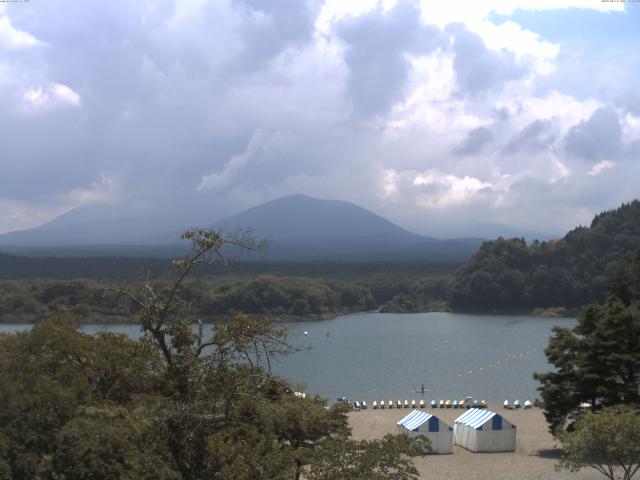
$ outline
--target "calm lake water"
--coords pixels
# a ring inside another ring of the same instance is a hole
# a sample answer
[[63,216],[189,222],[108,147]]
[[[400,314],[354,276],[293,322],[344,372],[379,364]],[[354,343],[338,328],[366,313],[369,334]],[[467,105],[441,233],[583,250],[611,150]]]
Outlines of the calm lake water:
[[[526,316],[501,316],[442,313],[404,314],[359,313],[330,320],[287,323],[291,344],[305,348],[274,363],[275,370],[296,385],[306,385],[304,391],[334,400],[339,396],[368,401],[398,399],[460,399],[468,395],[491,402],[501,402],[507,399],[532,400],[538,396],[532,374],[550,370],[543,352],[554,325],[575,326],[575,319],[549,319]],[[124,333],[136,338],[141,334],[137,325],[85,325],[85,331],[92,332],[104,329]],[[14,331],[29,328],[24,325],[0,325],[0,331]],[[424,398],[420,393],[421,384],[425,384]]]

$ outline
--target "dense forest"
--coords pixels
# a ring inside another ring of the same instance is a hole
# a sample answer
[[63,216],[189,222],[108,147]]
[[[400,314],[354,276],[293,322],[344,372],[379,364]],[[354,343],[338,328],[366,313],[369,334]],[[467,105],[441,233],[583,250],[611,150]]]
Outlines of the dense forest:
[[[236,311],[241,311],[250,315],[267,315],[276,320],[326,318],[353,312],[374,310],[380,307],[384,311],[423,311],[444,306],[449,278],[447,273],[382,275],[378,273],[348,280],[328,277],[315,278],[271,275],[219,276],[203,276],[191,278],[181,286],[183,297],[189,301],[196,314],[205,321],[212,321]],[[0,281],[0,323],[24,323],[59,314],[71,314],[88,323],[106,323],[129,322],[136,312],[134,306],[117,292],[122,289],[131,287],[133,283],[102,280],[76,279],[65,280],[44,279]],[[157,279],[149,282],[158,288],[167,280]]]
[[456,271],[449,288],[449,303],[453,310],[496,310],[544,308],[557,306],[575,308],[591,302],[602,301],[606,293],[607,279],[614,271],[619,260],[636,249],[640,243],[640,201],[635,200],[616,209],[596,215],[589,227],[578,227],[559,240],[547,242],[536,241],[529,245],[522,239],[500,239],[484,243],[476,255]]

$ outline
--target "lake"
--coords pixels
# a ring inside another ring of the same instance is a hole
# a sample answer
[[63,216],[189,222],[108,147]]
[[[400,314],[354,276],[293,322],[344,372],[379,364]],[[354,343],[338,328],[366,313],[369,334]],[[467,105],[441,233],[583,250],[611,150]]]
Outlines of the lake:
[[[341,396],[369,402],[394,399],[461,399],[468,395],[494,403],[508,400],[537,398],[537,384],[532,377],[533,372],[544,372],[550,369],[543,352],[554,325],[572,327],[576,319],[552,319],[527,316],[491,315],[474,315],[446,313],[400,314],[360,313],[338,317],[332,320],[286,323],[292,345],[305,348],[274,363],[274,370],[294,384],[306,385],[305,392],[319,394],[331,400]],[[86,325],[82,328],[89,333],[104,329],[127,334],[136,339],[140,334],[138,325]],[[0,325],[0,331],[14,331],[30,328],[26,325]],[[424,398],[420,392],[421,384],[425,385]]]

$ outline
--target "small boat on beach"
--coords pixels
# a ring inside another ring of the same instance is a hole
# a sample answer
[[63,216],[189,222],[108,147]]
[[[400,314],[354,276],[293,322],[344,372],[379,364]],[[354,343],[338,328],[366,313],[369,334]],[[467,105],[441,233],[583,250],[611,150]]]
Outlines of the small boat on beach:
[[421,399],[419,403],[419,407],[421,408],[425,408],[425,403],[424,399]]
[[377,401],[373,401],[372,406],[373,409],[378,409],[378,406]]
[[391,400],[389,400],[388,404],[388,408],[390,409],[394,408],[394,402]]
[[415,400],[411,400],[411,408],[414,408],[415,410],[416,406],[416,402]]
[[397,400],[397,408],[400,409],[402,408],[402,402],[401,400]]
[[409,404],[408,400],[405,400],[404,403],[404,408],[409,408]]
[[451,408],[452,404],[452,401],[450,400],[446,400],[445,404],[445,408]]
[[367,409],[367,405],[366,401],[362,401],[362,409]]
[[511,409],[512,408],[510,404],[509,400],[505,400],[503,404],[503,408],[507,409]]
[[445,402],[445,401],[441,399],[438,404],[439,406],[439,408],[444,408]]
[[457,409],[458,407],[458,400],[454,400],[452,406],[452,408]]
[[380,409],[384,409],[385,407],[385,403],[384,401],[380,401]]
[[521,404],[519,400],[515,400],[513,403],[513,407],[516,409],[517,409],[521,408]]
[[431,400],[430,404],[431,408],[435,408],[437,407],[437,403],[436,400]]
[[531,401],[530,400],[526,400],[524,403],[524,409],[528,409],[532,408],[533,405]]

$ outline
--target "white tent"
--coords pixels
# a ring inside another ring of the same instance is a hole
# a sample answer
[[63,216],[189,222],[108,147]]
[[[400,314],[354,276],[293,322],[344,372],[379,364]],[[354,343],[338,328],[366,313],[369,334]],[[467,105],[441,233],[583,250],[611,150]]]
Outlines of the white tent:
[[516,447],[516,426],[508,422],[500,415],[494,412],[482,409],[478,409],[472,408],[456,419],[454,425],[454,443],[467,449],[473,452],[494,452],[515,451]]
[[424,411],[414,410],[397,423],[399,431],[411,435],[423,435],[429,439],[431,443],[431,452],[440,454],[449,453],[453,453],[453,429],[436,417]]

